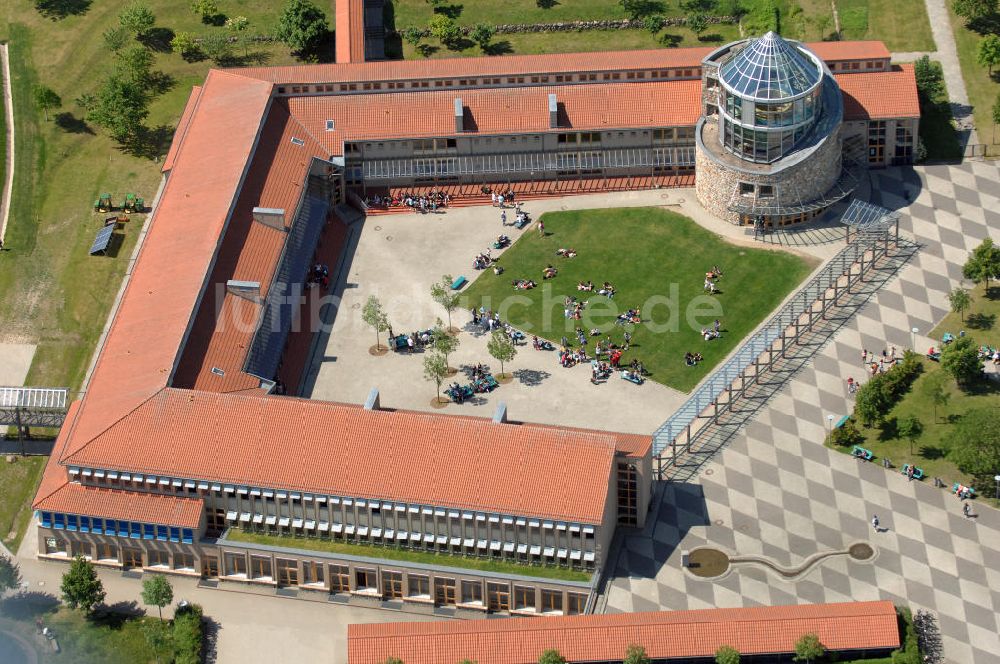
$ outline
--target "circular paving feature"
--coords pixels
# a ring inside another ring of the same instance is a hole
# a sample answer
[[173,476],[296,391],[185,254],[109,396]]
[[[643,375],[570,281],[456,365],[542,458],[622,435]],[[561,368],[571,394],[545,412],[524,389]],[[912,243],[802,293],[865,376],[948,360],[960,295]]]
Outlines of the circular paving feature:
[[874,555],[874,550],[868,543],[855,543],[849,547],[849,551],[848,552],[850,557],[855,560],[870,560]]
[[689,570],[698,577],[707,578],[711,578],[720,576],[726,572],[729,568],[730,563],[728,555],[719,550],[710,548],[702,548],[692,551],[689,555]]

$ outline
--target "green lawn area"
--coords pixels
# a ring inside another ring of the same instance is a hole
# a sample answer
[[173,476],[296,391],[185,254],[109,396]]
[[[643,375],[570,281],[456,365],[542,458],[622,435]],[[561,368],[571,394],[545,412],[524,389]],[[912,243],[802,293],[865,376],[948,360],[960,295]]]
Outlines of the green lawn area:
[[47,461],[47,457],[23,457],[17,456],[14,463],[9,463],[0,458],[0,538],[11,551],[16,552],[20,544],[26,526],[31,516],[30,503]]
[[[980,142],[995,145],[996,139],[990,111],[1000,91],[1000,76],[994,67],[994,77],[989,76],[987,69],[977,63],[977,49],[982,36],[966,27],[965,20],[955,14],[950,3],[948,3],[952,28],[954,35],[963,77],[970,103],[973,108],[973,115]],[[997,155],[995,150],[991,155]]]
[[841,35],[844,40],[859,40],[872,39],[884,41],[889,49],[894,52],[933,51],[935,47],[924,3],[907,0],[837,0],[837,7],[841,28]]
[[[625,328],[614,323],[617,314],[640,306],[643,322],[633,332],[632,348],[623,357],[624,364],[638,357],[652,374],[652,379],[685,392],[690,390],[788,295],[813,270],[814,262],[780,250],[757,249],[730,243],[679,214],[657,208],[622,208],[547,213],[542,216],[547,236],[543,238],[532,227],[511,247],[499,256],[505,273],[483,272],[464,293],[463,306],[491,307],[517,327],[560,344],[563,334],[576,344],[574,330],[578,325],[586,331],[598,327],[620,344]],[[566,295],[590,300],[581,321],[564,318],[563,302]],[[606,280],[618,289],[614,299],[577,291],[578,282],[592,281],[597,289]],[[704,275],[716,265],[725,273],[719,284],[720,294],[713,296],[703,293]],[[722,321],[722,338],[706,342],[700,335],[701,327],[710,327],[717,317]],[[534,279],[540,286],[532,290],[512,290],[513,279]],[[705,360],[694,367],[685,365],[684,352],[701,352]],[[542,281],[542,269],[550,263],[560,271],[556,278]],[[556,255],[557,248],[574,248],[579,255],[569,260]]]
[[[888,456],[898,468],[910,461],[932,476],[938,476],[949,482],[960,481],[968,484],[969,478],[963,475],[945,455],[946,450],[944,444],[953,426],[953,420],[973,408],[994,407],[1000,402],[1000,384],[992,381],[984,381],[968,392],[960,391],[953,380],[947,381],[950,398],[948,405],[935,411],[933,403],[922,392],[923,385],[942,370],[939,363],[924,360],[925,371],[916,381],[909,392],[892,410],[887,419],[890,425],[880,428],[860,429],[866,436],[865,447],[870,449],[880,458]],[[1000,309],[1000,287],[991,285],[989,298],[985,296],[983,284],[972,289],[972,306],[966,313],[965,324],[960,321],[958,314],[950,312],[928,336],[940,340],[946,331],[955,334],[964,329],[977,343],[997,347],[1000,343],[1000,331],[996,324]],[[914,454],[910,455],[910,442],[896,436],[894,423],[911,416],[919,418],[924,427],[924,433],[915,441]],[[837,448],[848,454],[849,449]],[[986,490],[987,497],[993,494]]]
[[388,547],[357,544],[321,539],[280,536],[249,532],[233,528],[227,531],[226,540],[245,542],[272,546],[383,559],[404,561],[430,565],[471,569],[488,572],[572,581],[590,582],[592,575],[586,572],[559,567],[534,566],[509,562],[485,560],[455,555],[446,555]]

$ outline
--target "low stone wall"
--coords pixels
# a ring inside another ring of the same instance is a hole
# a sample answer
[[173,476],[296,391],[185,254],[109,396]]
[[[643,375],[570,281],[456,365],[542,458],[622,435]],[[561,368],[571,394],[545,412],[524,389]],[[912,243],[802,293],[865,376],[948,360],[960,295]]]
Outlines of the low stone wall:
[[[735,224],[740,223],[739,214],[727,209],[740,182],[774,186],[775,200],[807,203],[820,198],[831,188],[840,176],[842,152],[839,125],[815,152],[800,163],[776,172],[745,172],[730,168],[709,155],[700,141],[696,148],[696,193],[701,204],[715,216]],[[709,149],[724,150],[721,146],[713,146]]]
[[[496,35],[507,34],[562,32],[572,32],[601,30],[648,29],[645,19],[620,19],[613,20],[576,21],[551,23],[517,24],[500,24],[492,26]],[[709,25],[732,24],[738,23],[740,17],[734,16],[710,16],[706,18]],[[688,19],[684,17],[662,18],[661,28],[677,27],[686,25]],[[464,25],[461,29],[463,35],[469,35],[475,27]],[[430,36],[430,29],[424,28],[418,30],[418,34],[425,38]]]

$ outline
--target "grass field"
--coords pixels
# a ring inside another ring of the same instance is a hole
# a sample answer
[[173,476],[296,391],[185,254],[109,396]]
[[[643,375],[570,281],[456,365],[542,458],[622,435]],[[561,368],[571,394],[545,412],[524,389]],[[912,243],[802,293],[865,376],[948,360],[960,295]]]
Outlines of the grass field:
[[[35,646],[41,664],[57,664],[65,662],[76,664],[143,664],[166,663],[174,660],[169,646],[162,648],[159,653],[151,649],[142,628],[144,622],[158,620],[154,618],[128,619],[121,615],[101,617],[90,620],[84,617],[83,613],[65,608],[43,611],[37,614],[21,610],[14,619],[0,618],[0,628],[21,635],[25,641]],[[61,651],[58,655],[49,648],[40,648],[36,642],[34,616],[39,614],[45,625],[56,634]]]
[[980,142],[993,145],[997,143],[996,129],[991,116],[992,107],[1000,93],[1000,74],[995,67],[993,77],[990,77],[987,69],[977,62],[977,48],[983,36],[965,27],[965,20],[955,14],[949,2],[950,19],[963,76],[970,104],[973,108],[973,115]]
[[233,528],[227,531],[226,539],[272,546],[325,552],[412,562],[423,564],[471,569],[488,572],[584,582],[590,581],[592,575],[586,572],[558,567],[535,566],[510,562],[495,561],[451,555],[350,543],[319,539],[278,536],[248,532]]
[[[517,327],[559,343],[564,335],[576,346],[575,328],[600,328],[616,342],[621,343],[625,328],[614,324],[616,314],[641,306],[643,323],[634,329],[632,347],[623,357],[623,363],[638,357],[657,382],[688,392],[786,297],[812,271],[813,263],[786,252],[737,246],[702,228],[683,215],[656,208],[627,208],[548,213],[542,216],[547,237],[529,231],[499,257],[505,272],[497,277],[491,270],[481,274],[464,294],[470,305],[491,307]],[[567,296],[590,300],[581,321],[564,318],[563,300]],[[590,280],[598,288],[606,280],[618,289],[613,301],[597,294],[577,292],[577,282]],[[717,264],[724,271],[717,296],[706,295],[703,289],[705,273]],[[722,320],[722,338],[706,342],[700,335],[701,327],[711,327],[715,318]],[[539,285],[537,289],[513,291],[511,281],[515,279],[534,279]],[[685,365],[684,352],[700,352],[705,360],[694,367]],[[558,277],[543,282],[541,271],[548,263],[559,269]],[[574,248],[580,255],[569,260],[555,255],[558,248]]]
[[41,477],[47,457],[16,457],[15,463],[8,463],[0,458],[0,537],[9,550],[16,552],[24,533],[25,528],[31,516],[30,502],[35,488]]

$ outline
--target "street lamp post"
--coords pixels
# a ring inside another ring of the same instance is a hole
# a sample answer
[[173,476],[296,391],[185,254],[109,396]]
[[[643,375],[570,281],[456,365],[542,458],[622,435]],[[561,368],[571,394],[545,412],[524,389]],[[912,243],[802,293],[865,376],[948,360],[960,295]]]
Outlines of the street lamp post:
[[1000,475],[996,475],[994,478],[996,483],[996,499],[1000,501]]
[[911,330],[911,349],[916,353],[916,348],[915,335],[919,332],[918,328],[914,327]]
[[834,414],[828,414],[826,420],[827,418],[827,428],[828,432],[832,432],[834,418]]

